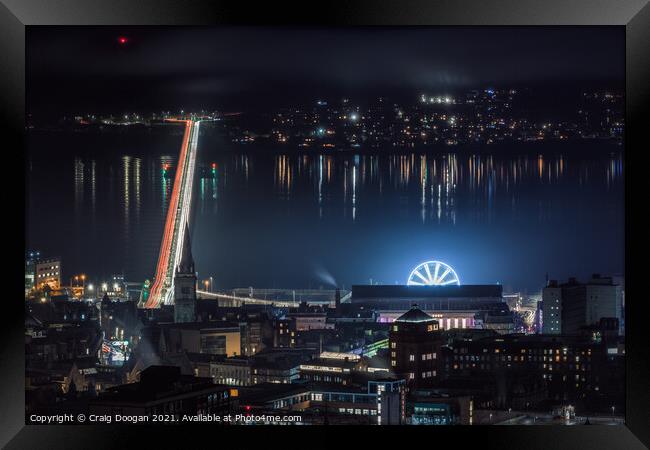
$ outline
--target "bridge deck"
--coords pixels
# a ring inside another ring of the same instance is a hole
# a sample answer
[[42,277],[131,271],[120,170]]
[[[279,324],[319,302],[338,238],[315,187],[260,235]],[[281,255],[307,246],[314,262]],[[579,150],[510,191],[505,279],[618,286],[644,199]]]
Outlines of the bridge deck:
[[191,205],[198,133],[199,121],[185,120],[171,120],[170,121],[185,123],[185,131],[181,148],[163,234],[157,266],[152,287],[148,298],[144,305],[145,308],[157,308],[164,304],[171,304],[173,300],[173,284],[174,272],[182,253],[182,235],[185,225],[188,221]]

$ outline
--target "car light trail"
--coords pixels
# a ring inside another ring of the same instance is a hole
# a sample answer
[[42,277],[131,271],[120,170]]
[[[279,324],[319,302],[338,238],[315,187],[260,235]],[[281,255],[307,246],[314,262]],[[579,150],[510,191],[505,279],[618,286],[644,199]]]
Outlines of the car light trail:
[[150,291],[149,297],[144,305],[145,308],[157,308],[164,304],[171,304],[173,300],[173,282],[174,272],[182,253],[182,232],[188,220],[191,206],[194,173],[199,125],[200,121],[168,119],[169,121],[185,123],[185,130],[176,173],[165,224],[158,261],[153,284]]

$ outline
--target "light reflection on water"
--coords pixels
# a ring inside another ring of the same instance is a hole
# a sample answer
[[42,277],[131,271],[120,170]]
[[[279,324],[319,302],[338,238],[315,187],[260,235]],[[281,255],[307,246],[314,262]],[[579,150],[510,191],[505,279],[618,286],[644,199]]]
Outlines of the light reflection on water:
[[[217,189],[239,195],[236,191],[260,189],[268,200],[304,203],[304,197],[312,194],[318,217],[322,218],[324,213],[339,214],[356,221],[358,208],[363,211],[365,203],[371,203],[384,196],[397,199],[395,209],[404,210],[418,202],[421,222],[455,223],[459,214],[471,217],[483,217],[490,222],[502,202],[507,202],[511,213],[515,213],[519,201],[532,191],[540,193],[538,201],[553,200],[547,197],[565,189],[574,191],[600,189],[607,192],[621,188],[623,161],[620,153],[610,155],[602,159],[568,161],[563,154],[499,157],[482,154],[460,155],[452,153],[434,155],[420,154],[361,155],[341,154],[324,154],[298,155],[292,154],[261,155],[253,154],[228,154],[219,156],[219,174],[230,179],[230,187],[216,177],[208,184],[201,182],[200,197],[202,204],[217,199]],[[251,159],[258,159],[252,172],[248,166]],[[254,187],[250,186],[251,171],[255,178]],[[323,209],[324,204],[341,207]]]
[[[525,154],[401,153],[364,154],[236,152],[200,148],[198,166],[208,168],[216,162],[215,176],[197,177],[193,219],[194,251],[198,269],[205,275],[215,275],[224,286],[276,284],[287,285],[292,276],[304,276],[299,267],[310,257],[334,261],[326,267],[339,266],[342,283],[361,282],[371,276],[380,279],[383,261],[405,257],[404,265],[433,252],[444,252],[459,259],[470,253],[466,248],[460,257],[453,253],[462,243],[493,242],[497,252],[507,251],[513,260],[518,258],[515,247],[508,249],[492,226],[505,234],[516,235],[542,248],[545,243],[567,244],[567,225],[579,236],[589,229],[589,240],[599,235],[610,238],[597,270],[607,271],[606,262],[622,269],[623,189],[623,157],[620,152],[585,156],[543,151]],[[113,152],[76,152],[55,159],[36,153],[30,157],[29,245],[47,254],[62,256],[65,273],[83,272],[100,276],[124,271],[127,277],[138,281],[151,276],[157,258],[166,209],[171,194],[178,142],[174,141],[157,148],[133,151],[116,147]],[[388,254],[378,251],[393,239],[412,246],[408,256],[392,248]],[[576,261],[595,259],[586,242],[576,244]],[[256,277],[270,261],[289,261],[274,265],[270,278]],[[548,244],[549,252],[559,253],[558,247]],[[488,278],[476,272],[477,282]],[[392,273],[396,269],[388,265],[385,270]],[[435,241],[434,250],[426,247]]]

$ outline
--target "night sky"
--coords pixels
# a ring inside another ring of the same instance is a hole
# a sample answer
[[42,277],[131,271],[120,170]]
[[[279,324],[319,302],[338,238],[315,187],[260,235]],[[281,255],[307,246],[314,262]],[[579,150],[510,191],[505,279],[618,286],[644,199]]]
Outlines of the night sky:
[[[359,104],[380,96],[413,102],[422,94],[443,95],[490,87],[529,87],[538,93],[537,101],[526,100],[525,108],[538,108],[538,100],[576,112],[576,105],[566,94],[591,89],[624,89],[625,71],[624,28],[618,27],[458,28],[222,28],[30,27],[27,33],[27,106],[35,121],[79,113],[118,113],[168,110],[273,111],[282,106],[347,97]],[[206,142],[201,153],[204,163],[218,160],[229,178],[198,220],[194,232],[198,242],[210,243],[194,249],[201,276],[215,275],[222,286],[303,286],[323,281],[321,271],[345,286],[369,280],[401,281],[414,265],[433,256],[455,264],[465,282],[500,282],[534,290],[543,284],[545,272],[560,280],[575,275],[583,278],[591,272],[613,273],[622,271],[622,188],[605,175],[616,162],[606,155],[597,161],[567,160],[567,176],[555,188],[531,177],[520,189],[498,199],[488,212],[499,220],[491,224],[473,218],[477,212],[474,193],[458,194],[458,225],[443,227],[421,224],[420,195],[408,197],[417,208],[408,227],[403,217],[405,192],[391,200],[360,189],[358,219],[351,225],[345,200],[337,190],[348,176],[342,159],[324,219],[301,203],[304,197],[313,208],[313,179],[296,191],[290,202],[276,193],[273,168],[276,161],[251,157],[251,168],[260,163],[249,190],[235,188],[241,172],[220,143]],[[43,198],[34,200],[33,216],[51,208],[65,215],[56,228],[64,237],[47,242],[51,254],[64,252],[58,246],[70,233],[72,213],[89,213],[74,193],[89,191],[87,180],[71,170],[97,165],[99,212],[119,211],[97,219],[107,233],[106,243],[131,226],[128,180],[137,179],[128,158],[142,158],[142,171],[158,156],[175,152],[177,143],[148,149],[143,156],[132,142],[113,142],[104,135],[80,142],[63,135],[54,139],[48,135],[32,147],[34,169],[45,168],[44,175],[29,175],[42,185]],[[306,261],[294,256],[289,263],[268,265],[280,254],[303,255],[305,248],[313,248]],[[134,253],[151,253],[152,266],[158,250],[158,238],[150,239],[150,248]],[[75,234],[97,231],[88,225],[95,216],[89,215]],[[295,213],[259,222],[266,206],[268,217],[292,209]],[[110,270],[122,269],[121,254],[107,252],[116,259]],[[90,261],[78,261],[78,270],[93,272]],[[161,188],[143,174],[143,183],[159,192]],[[94,233],[77,243],[101,241]],[[150,223],[160,226],[156,211],[150,213]],[[64,264],[76,270],[73,253]],[[254,255],[240,251],[243,246],[256,249]],[[114,185],[125,189],[110,197]],[[60,171],[51,171],[52,163],[61,165]],[[552,147],[544,161],[553,161]],[[34,242],[39,249],[48,250],[44,243]],[[373,205],[373,200],[385,201],[387,205]],[[255,218],[240,217],[248,210]],[[219,204],[219,214],[208,213]],[[133,230],[144,230],[136,220]],[[503,161],[504,168],[517,161]],[[33,231],[33,236],[51,235]],[[123,248],[133,248],[127,239]]]
[[622,87],[624,79],[624,29],[611,27],[465,28],[322,28],[316,29],[224,27],[217,28],[49,27],[30,27],[27,34],[28,108],[31,113],[60,115],[73,112],[114,112],[168,109],[267,109],[300,101],[335,95],[356,98],[378,95],[406,95],[411,98],[423,90],[453,92],[458,90],[507,85],[588,87],[593,86]]

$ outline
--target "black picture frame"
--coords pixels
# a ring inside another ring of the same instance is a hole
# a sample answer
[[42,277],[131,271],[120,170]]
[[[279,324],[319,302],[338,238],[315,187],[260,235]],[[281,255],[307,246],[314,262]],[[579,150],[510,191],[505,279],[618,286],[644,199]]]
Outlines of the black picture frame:
[[[14,192],[19,183],[25,184],[19,169],[7,169],[24,163],[25,121],[25,29],[29,26],[64,25],[131,25],[208,26],[221,24],[351,26],[362,25],[473,26],[621,26],[626,30],[626,134],[625,138],[626,266],[626,425],[615,427],[411,427],[375,427],[372,431],[350,426],[357,445],[380,445],[388,435],[397,443],[416,445],[434,445],[441,440],[490,448],[544,449],[575,448],[603,449],[642,448],[650,445],[650,403],[649,340],[644,328],[645,310],[643,294],[643,248],[638,245],[647,231],[641,163],[646,134],[642,120],[650,99],[650,7],[647,0],[575,0],[569,3],[561,0],[468,0],[446,1],[406,0],[360,0],[325,3],[230,2],[203,0],[111,0],[0,0],[1,115],[0,124],[4,130],[3,150],[5,169],[16,173],[16,178],[4,192],[5,258],[11,268],[7,273],[10,289],[5,289],[2,301],[3,323],[0,345],[0,444],[9,449],[42,448],[128,448],[141,438],[150,449],[156,446],[182,448],[198,446],[199,436],[212,439],[213,445],[225,445],[233,437],[244,448],[252,447],[251,439],[259,439],[262,445],[310,445],[315,442],[337,445],[349,439],[324,427],[293,427],[289,433],[284,427],[234,427],[227,429],[196,425],[189,429],[176,426],[155,427],[143,425],[69,426],[24,425],[24,368],[23,307],[19,296],[23,289],[18,261],[24,257],[24,200]],[[21,210],[23,221],[15,217]]]

